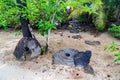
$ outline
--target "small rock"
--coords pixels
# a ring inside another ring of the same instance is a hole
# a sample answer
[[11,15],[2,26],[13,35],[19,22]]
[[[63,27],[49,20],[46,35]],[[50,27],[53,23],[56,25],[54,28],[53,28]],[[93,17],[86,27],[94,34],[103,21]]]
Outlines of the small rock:
[[65,78],[68,79],[70,79],[70,77]]
[[106,66],[109,67],[111,65],[109,64]]
[[40,62],[37,61],[34,63],[38,64]]
[[59,32],[60,36],[63,36],[63,32]]
[[57,32],[53,33],[56,34],[57,34]]
[[60,42],[57,42],[57,44],[60,44]]
[[71,32],[69,33],[79,33],[79,30],[75,29],[73,29],[69,31]]
[[70,38],[70,36],[67,37]]
[[72,28],[72,25],[68,25],[69,28]]
[[63,34],[60,34],[60,36],[63,36]]
[[100,41],[93,41],[85,40],[85,43],[89,45],[100,45]]
[[94,75],[95,77],[95,74],[93,68],[89,65],[84,67],[84,72],[90,74]]
[[34,74],[37,75],[37,73]]
[[59,69],[61,71],[64,69]]
[[75,25],[75,29],[81,29],[81,26],[77,25],[76,27]]
[[44,69],[43,71],[42,69],[42,73],[46,72],[47,70],[48,69]]
[[89,31],[87,30],[86,27],[83,26],[83,27],[79,25],[78,25],[74,28],[79,30],[85,32]]
[[74,39],[78,39],[82,38],[81,35],[73,35],[72,38]]

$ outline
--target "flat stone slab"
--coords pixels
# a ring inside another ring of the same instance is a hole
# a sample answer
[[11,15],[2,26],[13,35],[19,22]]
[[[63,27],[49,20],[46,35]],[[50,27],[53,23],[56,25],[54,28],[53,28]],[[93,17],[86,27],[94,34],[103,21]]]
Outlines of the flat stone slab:
[[83,37],[80,35],[73,35],[72,38],[75,39],[81,39]]
[[61,50],[54,54],[53,57],[53,64],[57,64],[62,65],[72,66],[83,67],[88,66],[88,65],[90,61],[91,55],[91,51],[87,50],[89,51],[82,52],[84,51],[80,51],[70,48],[66,48],[68,49]]
[[89,45],[100,45],[101,44],[100,41],[95,41],[85,40],[85,43]]

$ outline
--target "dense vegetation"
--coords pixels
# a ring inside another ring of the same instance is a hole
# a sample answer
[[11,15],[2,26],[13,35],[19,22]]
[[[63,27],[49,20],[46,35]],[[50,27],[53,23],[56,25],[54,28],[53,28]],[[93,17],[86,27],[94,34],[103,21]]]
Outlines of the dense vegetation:
[[109,27],[108,30],[111,34],[117,38],[120,38],[120,26],[118,26],[114,24],[112,24],[110,29]]
[[[29,19],[31,24],[32,25],[37,28],[38,28],[39,32],[42,32],[42,35],[44,31],[48,31],[49,28],[54,29],[55,29],[55,24],[53,24],[57,21],[62,22],[64,22],[72,18],[76,18],[76,17],[82,20],[89,20],[89,18],[91,18],[92,21],[91,21],[98,30],[104,30],[105,27],[107,23],[112,22],[118,21],[116,20],[120,18],[117,18],[117,17],[119,13],[120,5],[119,6],[120,1],[118,0],[27,0],[27,7],[26,7],[20,11],[18,9],[18,5],[16,2],[16,0],[0,0],[0,27],[2,27],[7,30],[8,26],[13,26],[13,27],[17,24],[19,24],[19,18],[18,16],[21,11],[24,15],[23,16]],[[65,9],[66,7],[67,6],[71,6],[73,10],[72,11],[70,14],[67,14]],[[91,16],[87,19],[83,19],[83,16],[89,16],[87,15]],[[48,32],[44,32],[46,33]],[[86,15],[83,15],[84,14]]]
[[110,46],[105,46],[104,49],[108,51],[115,53],[114,54],[115,59],[114,62],[116,62],[120,61],[120,51],[119,46],[116,42],[112,41]]

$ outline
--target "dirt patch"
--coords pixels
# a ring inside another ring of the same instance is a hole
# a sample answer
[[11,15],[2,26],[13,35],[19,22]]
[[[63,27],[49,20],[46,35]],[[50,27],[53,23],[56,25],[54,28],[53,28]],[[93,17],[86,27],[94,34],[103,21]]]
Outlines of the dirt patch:
[[[16,60],[14,56],[13,57],[13,52],[18,42],[22,37],[22,35],[18,36],[15,36],[15,32],[7,31],[9,32],[0,31],[0,73],[0,80],[57,80],[69,79],[88,80],[120,80],[120,75],[119,77],[120,71],[120,65],[119,63],[115,63],[113,62],[114,60],[113,53],[111,53],[103,50],[105,45],[110,45],[111,41],[115,41],[119,44],[120,44],[119,40],[116,39],[110,36],[109,34],[105,33],[102,34],[98,37],[93,37],[95,36],[88,33],[83,32],[77,33],[77,34],[82,36],[82,38],[78,39],[73,39],[72,36],[76,34],[70,33],[68,32],[70,31],[53,31],[51,35],[50,36],[50,49],[46,55],[40,56],[36,59],[34,59],[30,61],[20,61]],[[92,55],[90,63],[95,72],[95,76],[83,72],[85,71],[81,68],[77,68],[59,65],[52,65],[52,55],[56,52],[62,49],[66,49],[64,48],[72,48],[77,49],[81,51],[90,50],[92,51]],[[101,44],[99,45],[89,45],[85,44],[85,40],[91,40],[100,41]],[[38,40],[41,44],[41,45],[45,45],[45,37],[35,33],[35,35]]]

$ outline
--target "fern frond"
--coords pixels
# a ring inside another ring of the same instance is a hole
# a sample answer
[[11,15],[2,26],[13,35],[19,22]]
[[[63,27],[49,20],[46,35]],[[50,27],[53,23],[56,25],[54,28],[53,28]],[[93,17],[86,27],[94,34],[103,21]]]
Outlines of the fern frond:
[[98,14],[95,16],[93,21],[95,26],[97,29],[102,31],[105,27],[107,18],[104,11],[102,9],[100,10],[99,10]]
[[81,13],[82,15],[82,11],[79,9],[77,9],[72,12],[71,13],[68,17],[68,19],[75,18],[77,18]]

